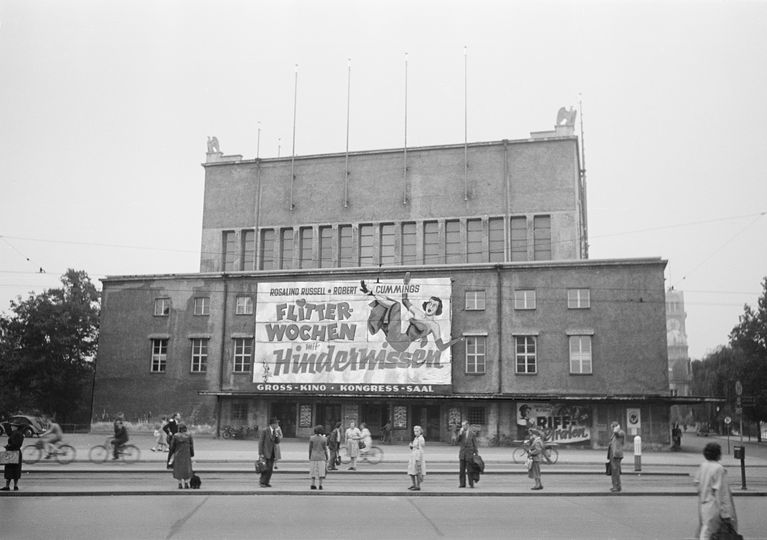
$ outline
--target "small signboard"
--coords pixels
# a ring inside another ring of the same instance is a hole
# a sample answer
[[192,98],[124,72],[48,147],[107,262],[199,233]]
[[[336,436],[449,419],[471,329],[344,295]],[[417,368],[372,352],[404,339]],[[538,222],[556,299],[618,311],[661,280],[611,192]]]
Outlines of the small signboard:
[[730,424],[732,420],[731,417],[727,416],[724,420],[725,424],[729,425]]

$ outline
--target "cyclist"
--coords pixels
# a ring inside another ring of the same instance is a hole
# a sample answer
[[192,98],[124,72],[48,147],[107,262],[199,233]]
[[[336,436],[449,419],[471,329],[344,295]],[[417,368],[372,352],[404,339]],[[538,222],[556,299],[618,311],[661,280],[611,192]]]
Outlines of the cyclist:
[[123,445],[127,443],[129,439],[127,428],[125,427],[123,415],[121,412],[114,421],[114,429],[115,437],[110,442],[113,447],[113,460],[119,459],[119,451]]
[[49,459],[55,453],[63,439],[63,431],[59,424],[54,421],[56,420],[50,420],[48,429],[41,435],[41,440],[36,444],[45,450],[46,454],[45,459]]
[[364,460],[372,446],[372,436],[370,431],[367,426],[367,424],[363,422],[361,425],[361,434],[365,447],[359,450]]

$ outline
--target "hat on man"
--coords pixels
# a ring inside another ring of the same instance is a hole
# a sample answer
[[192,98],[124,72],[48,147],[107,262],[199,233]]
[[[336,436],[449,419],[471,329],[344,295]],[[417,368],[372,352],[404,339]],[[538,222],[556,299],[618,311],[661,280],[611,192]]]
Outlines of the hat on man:
[[279,419],[275,416],[271,417],[269,424],[277,424],[279,423]]

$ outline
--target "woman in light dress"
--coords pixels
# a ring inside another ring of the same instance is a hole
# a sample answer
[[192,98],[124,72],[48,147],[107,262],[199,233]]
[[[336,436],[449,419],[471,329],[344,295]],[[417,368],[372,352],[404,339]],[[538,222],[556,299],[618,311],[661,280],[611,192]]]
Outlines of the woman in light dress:
[[703,455],[706,459],[699,467],[695,475],[694,480],[698,490],[699,527],[697,537],[701,540],[710,540],[714,534],[719,532],[723,524],[727,524],[732,530],[737,531],[738,523],[732,495],[729,485],[725,468],[719,462],[722,454],[720,444],[712,442],[707,444],[703,451]]
[[408,472],[412,481],[412,486],[407,489],[412,491],[420,491],[420,485],[426,473],[425,468],[425,461],[423,452],[425,444],[425,440],[422,434],[423,432],[421,426],[414,426],[414,437],[413,442],[409,445],[411,449],[411,454],[408,465]]
[[318,481],[319,486],[319,490],[323,490],[322,482],[326,475],[327,462],[329,458],[327,443],[327,439],[324,435],[324,426],[318,425],[313,429],[314,434],[310,437],[309,444],[309,451],[310,473],[311,481],[310,490],[318,489],[314,482]]
[[359,455],[359,442],[362,437],[362,433],[356,426],[355,422],[351,421],[348,428],[345,433],[347,453],[351,460],[351,464],[348,470],[356,470],[356,462]]
[[361,432],[362,442],[364,442],[364,448],[360,448],[360,454],[365,457],[372,445],[372,435],[368,428],[366,423],[361,423]]

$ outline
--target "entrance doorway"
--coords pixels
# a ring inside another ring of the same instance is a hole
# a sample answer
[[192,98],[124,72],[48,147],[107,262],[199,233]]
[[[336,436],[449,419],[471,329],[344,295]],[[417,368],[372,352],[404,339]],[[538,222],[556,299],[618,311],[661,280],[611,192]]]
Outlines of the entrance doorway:
[[383,426],[389,421],[390,413],[388,405],[382,404],[364,404],[361,409],[360,424],[365,422],[372,436],[375,441],[380,441]]
[[292,438],[296,436],[297,407],[297,403],[273,403],[271,407],[272,411],[270,416],[275,416],[279,419],[283,437],[288,438]]
[[437,405],[413,405],[413,412],[414,425],[419,425],[422,427],[424,436],[427,441],[439,441],[441,433],[440,418],[440,407]]
[[325,433],[329,435],[334,428],[337,422],[343,422],[341,411],[341,404],[317,404],[316,419],[316,425],[323,425],[325,429]]

